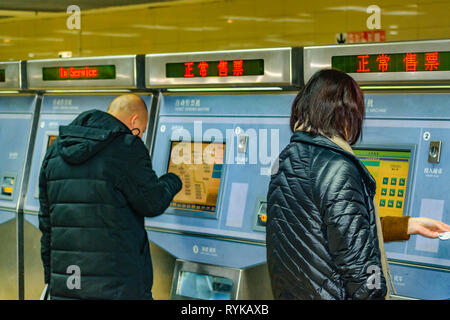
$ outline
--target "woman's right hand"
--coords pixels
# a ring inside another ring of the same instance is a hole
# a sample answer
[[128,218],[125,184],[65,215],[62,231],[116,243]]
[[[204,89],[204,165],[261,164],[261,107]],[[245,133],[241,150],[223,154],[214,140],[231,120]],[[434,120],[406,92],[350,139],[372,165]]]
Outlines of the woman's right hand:
[[428,218],[422,217],[416,218],[410,218],[408,222],[408,234],[418,234],[430,238],[437,238],[439,234],[443,232],[450,231],[450,225],[444,223],[440,221]]

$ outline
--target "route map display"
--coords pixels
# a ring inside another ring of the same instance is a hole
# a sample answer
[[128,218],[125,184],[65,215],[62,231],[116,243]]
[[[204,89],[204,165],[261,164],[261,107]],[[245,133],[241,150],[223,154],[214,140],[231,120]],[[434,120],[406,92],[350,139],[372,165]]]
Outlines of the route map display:
[[225,145],[224,143],[196,142],[178,142],[172,141],[171,152],[168,167],[168,172],[171,172],[179,176],[183,183],[182,189],[174,198],[169,208],[192,211],[207,212],[215,212],[220,183],[223,164]]

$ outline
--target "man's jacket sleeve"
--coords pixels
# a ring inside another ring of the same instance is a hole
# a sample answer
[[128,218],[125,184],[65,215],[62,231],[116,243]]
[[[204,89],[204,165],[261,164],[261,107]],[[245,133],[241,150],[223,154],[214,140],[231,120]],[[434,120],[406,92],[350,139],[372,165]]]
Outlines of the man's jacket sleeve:
[[[384,299],[386,292],[385,280],[383,275],[377,236],[370,230],[369,215],[368,210],[364,200],[363,187],[360,176],[356,168],[351,163],[341,162],[338,168],[323,171],[328,175],[324,179],[325,183],[322,187],[321,204],[330,253],[343,282],[344,287],[349,299]],[[380,286],[373,286],[371,281],[367,281],[374,267],[379,271]]]
[[152,217],[160,215],[166,210],[173,198],[182,188],[182,183],[179,177],[172,173],[165,174],[158,178],[152,167],[151,160],[147,149],[140,139],[136,138],[131,147],[131,152],[129,161],[125,170],[125,174],[120,180],[119,188],[135,212],[142,216],[148,217]]
[[44,271],[44,280],[47,285],[50,281],[50,256],[51,252],[50,248],[51,240],[51,226],[50,219],[49,204],[47,194],[47,180],[45,174],[45,168],[48,162],[47,157],[43,162],[40,172],[39,179],[39,199],[40,203],[39,222],[39,228],[42,232],[41,241],[41,258],[43,263]]

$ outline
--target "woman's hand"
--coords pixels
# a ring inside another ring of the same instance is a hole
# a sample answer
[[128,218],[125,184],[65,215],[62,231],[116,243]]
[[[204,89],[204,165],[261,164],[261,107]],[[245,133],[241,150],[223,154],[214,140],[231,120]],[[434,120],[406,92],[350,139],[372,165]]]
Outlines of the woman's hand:
[[410,218],[408,222],[408,234],[418,234],[430,238],[437,238],[439,233],[450,231],[450,226],[442,222],[433,219],[422,217],[416,218]]

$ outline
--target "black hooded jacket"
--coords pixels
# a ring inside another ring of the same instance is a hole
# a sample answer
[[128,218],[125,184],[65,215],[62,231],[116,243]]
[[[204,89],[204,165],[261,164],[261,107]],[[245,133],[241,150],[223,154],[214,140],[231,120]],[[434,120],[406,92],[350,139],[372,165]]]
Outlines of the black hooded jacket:
[[[353,155],[345,151],[324,136],[318,135],[313,137],[308,133],[297,131],[293,134],[290,144],[280,153],[278,171],[272,176],[268,193],[268,216],[266,241],[267,249],[267,257],[274,299],[334,300],[361,299],[383,299],[387,292],[386,283],[382,270],[373,201],[376,188],[375,180],[360,161]],[[372,275],[378,270],[379,282],[374,281]]]
[[181,188],[181,180],[175,175],[170,173],[158,178],[152,168],[148,150],[140,138],[131,134],[130,130],[120,121],[107,113],[94,109],[81,114],[69,125],[60,127],[59,136],[49,148],[42,164],[39,180],[39,195],[40,203],[39,226],[42,232],[41,251],[45,274],[45,282],[49,284],[50,296],[54,299],[152,299],[153,273],[148,239],[144,226],[144,217],[152,217],[162,214],[169,205],[173,197]]

